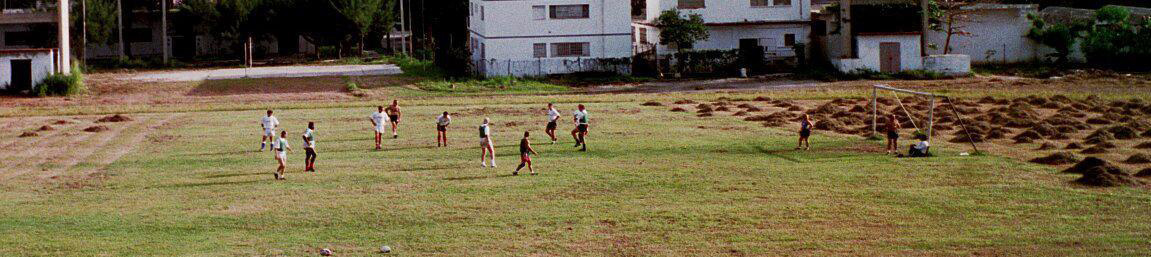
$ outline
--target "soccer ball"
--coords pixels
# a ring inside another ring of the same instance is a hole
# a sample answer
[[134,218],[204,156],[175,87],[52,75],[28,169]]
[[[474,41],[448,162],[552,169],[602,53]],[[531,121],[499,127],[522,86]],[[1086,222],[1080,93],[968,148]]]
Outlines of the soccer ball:
[[329,256],[333,255],[333,252],[329,249],[325,248],[320,250],[320,254],[323,256]]
[[390,246],[385,245],[381,246],[380,251],[383,253],[389,253],[393,250],[389,247]]

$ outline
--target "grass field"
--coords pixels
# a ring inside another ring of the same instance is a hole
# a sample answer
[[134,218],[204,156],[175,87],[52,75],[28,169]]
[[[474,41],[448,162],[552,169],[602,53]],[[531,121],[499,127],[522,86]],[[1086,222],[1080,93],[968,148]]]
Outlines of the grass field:
[[[939,149],[937,159],[899,159],[883,156],[880,142],[818,132],[811,151],[795,151],[792,130],[767,128],[732,117],[701,118],[656,107],[639,107],[643,101],[681,96],[641,95],[573,96],[588,101],[593,123],[589,153],[576,152],[563,124],[557,145],[544,143],[542,103],[559,99],[555,96],[448,97],[423,99],[407,107],[399,139],[386,139],[384,151],[374,151],[367,117],[372,108],[342,106],[338,103],[277,103],[294,108],[277,112],[293,146],[287,181],[273,181],[274,164],[271,153],[259,151],[259,105],[193,112],[139,110],[131,123],[106,123],[112,130],[96,134],[78,131],[99,116],[45,116],[0,118],[5,173],[0,184],[0,250],[20,256],[307,256],[329,247],[340,256],[373,256],[386,243],[403,256],[517,256],[934,255],[1025,255],[1130,256],[1151,254],[1151,196],[1146,188],[1089,188],[1070,183],[1076,176],[1057,173],[1058,169],[995,156],[958,156],[959,149]],[[495,169],[480,168],[474,128],[484,116],[493,118],[500,167]],[[535,158],[539,176],[509,176],[518,161],[516,142],[524,130],[531,130],[540,156]],[[299,138],[307,121],[318,122],[319,173],[302,173],[303,153]],[[433,117],[444,110],[456,113],[449,148],[434,147]],[[31,139],[12,136],[58,119],[77,121]],[[575,104],[562,102],[561,111],[568,114]]]

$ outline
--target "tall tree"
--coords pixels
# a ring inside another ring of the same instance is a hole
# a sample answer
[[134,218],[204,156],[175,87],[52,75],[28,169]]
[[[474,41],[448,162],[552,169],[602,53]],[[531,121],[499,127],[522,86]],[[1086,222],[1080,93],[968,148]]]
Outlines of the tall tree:
[[375,21],[373,22],[371,30],[377,33],[383,34],[386,39],[386,43],[384,46],[389,52],[393,51],[393,47],[391,35],[399,18],[396,7],[397,7],[397,0],[381,0],[381,5],[379,10],[376,14]]
[[691,49],[696,41],[709,39],[709,34],[705,22],[701,15],[697,14],[690,14],[685,19],[678,9],[672,9],[662,12],[656,21],[656,25],[660,28],[660,36],[661,43],[677,49]]
[[375,20],[378,16],[382,0],[329,0],[332,7],[344,17],[347,25],[351,26],[356,33],[356,37],[358,44],[359,51],[362,53],[364,49],[364,39],[370,31]]
[[[86,34],[88,42],[96,44],[105,45],[109,44],[114,32],[116,28],[116,8],[113,0],[86,0],[87,18],[87,29]],[[82,21],[82,15],[74,15],[74,20],[78,22]],[[78,24],[73,26],[79,26]]]

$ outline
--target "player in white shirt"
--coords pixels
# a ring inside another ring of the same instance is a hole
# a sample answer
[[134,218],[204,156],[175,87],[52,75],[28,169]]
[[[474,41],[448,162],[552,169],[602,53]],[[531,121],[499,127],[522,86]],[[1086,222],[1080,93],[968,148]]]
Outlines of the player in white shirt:
[[448,112],[444,111],[442,115],[438,116],[436,119],[437,147],[446,147],[448,144],[448,140],[446,132],[448,127],[451,123],[452,120]]
[[485,118],[482,125],[479,128],[479,133],[481,140],[481,163],[483,167],[487,167],[487,163],[485,158],[490,156],[491,162],[491,167],[494,168],[496,167],[494,152],[494,144],[491,138],[491,130],[489,125],[490,121],[489,118]]
[[260,123],[261,127],[263,131],[260,151],[263,151],[267,145],[267,143],[275,140],[276,138],[274,133],[279,124],[279,122],[277,118],[273,116],[273,110],[267,110],[267,116],[263,117]]
[[286,136],[286,131],[281,131],[279,138],[273,142],[272,149],[275,153],[275,158],[278,162],[279,166],[273,176],[278,180],[286,179],[284,173],[286,169],[286,152],[292,150],[287,141]]
[[588,113],[583,104],[578,105],[578,110],[573,113],[573,121],[577,127],[572,131],[572,135],[576,142],[575,147],[582,147],[580,151],[585,151],[587,150],[585,138],[587,136],[589,127],[589,120]]
[[315,172],[314,166],[317,155],[315,149],[315,129],[314,122],[309,122],[307,128],[302,136],[304,144],[304,148],[306,152],[305,163],[305,171]]
[[381,145],[382,141],[382,134],[386,131],[385,127],[388,121],[388,117],[384,110],[384,106],[378,106],[378,111],[370,115],[370,120],[372,124],[374,131],[376,148],[374,149],[378,150],[382,149]]
[[545,132],[551,139],[551,143],[555,144],[557,140],[557,136],[555,134],[557,127],[558,120],[561,116],[560,112],[555,109],[553,103],[548,103],[547,110],[548,122],[546,126]]

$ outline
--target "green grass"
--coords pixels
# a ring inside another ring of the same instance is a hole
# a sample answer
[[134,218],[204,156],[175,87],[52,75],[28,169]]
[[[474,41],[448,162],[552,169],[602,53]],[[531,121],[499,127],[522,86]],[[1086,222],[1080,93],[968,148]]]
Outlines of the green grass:
[[[1071,185],[1072,176],[1055,173],[1055,169],[993,156],[961,157],[950,149],[937,149],[938,159],[897,159],[850,150],[878,146],[879,142],[819,133],[812,139],[814,151],[791,151],[794,133],[728,117],[700,118],[655,107],[638,107],[641,102],[663,96],[580,96],[611,101],[589,103],[593,117],[590,153],[575,152],[562,124],[560,144],[548,145],[541,130],[543,97],[503,96],[445,98],[407,106],[400,139],[385,139],[385,151],[373,151],[367,118],[371,108],[295,108],[276,112],[297,151],[291,154],[288,181],[271,181],[272,154],[258,151],[257,111],[209,111],[185,114],[170,127],[156,132],[173,140],[145,144],[106,168],[106,177],[94,179],[71,178],[49,184],[31,174],[0,184],[0,247],[11,253],[35,256],[267,256],[314,256],[320,248],[331,248],[342,256],[370,256],[382,244],[393,246],[397,255],[490,256],[558,255],[592,256],[775,255],[1145,255],[1151,247],[1150,196],[1146,190],[1129,188],[1097,189]],[[474,128],[484,116],[493,119],[500,168],[480,169]],[[531,130],[540,156],[534,157],[541,176],[507,177],[517,160],[515,143],[524,130]],[[319,174],[300,173],[303,156],[298,137],[307,121],[318,122]],[[436,149],[430,124],[437,112],[458,112],[450,132],[452,147]],[[564,103],[559,106],[566,114],[574,104]],[[68,182],[83,183],[86,187],[67,187]]]
[[506,77],[498,77],[500,78],[479,79],[475,79],[460,81],[434,81],[417,83],[416,86],[422,90],[434,93],[477,93],[500,94],[521,94],[561,92],[570,91],[569,87],[561,86],[547,83],[532,79],[521,79]]

